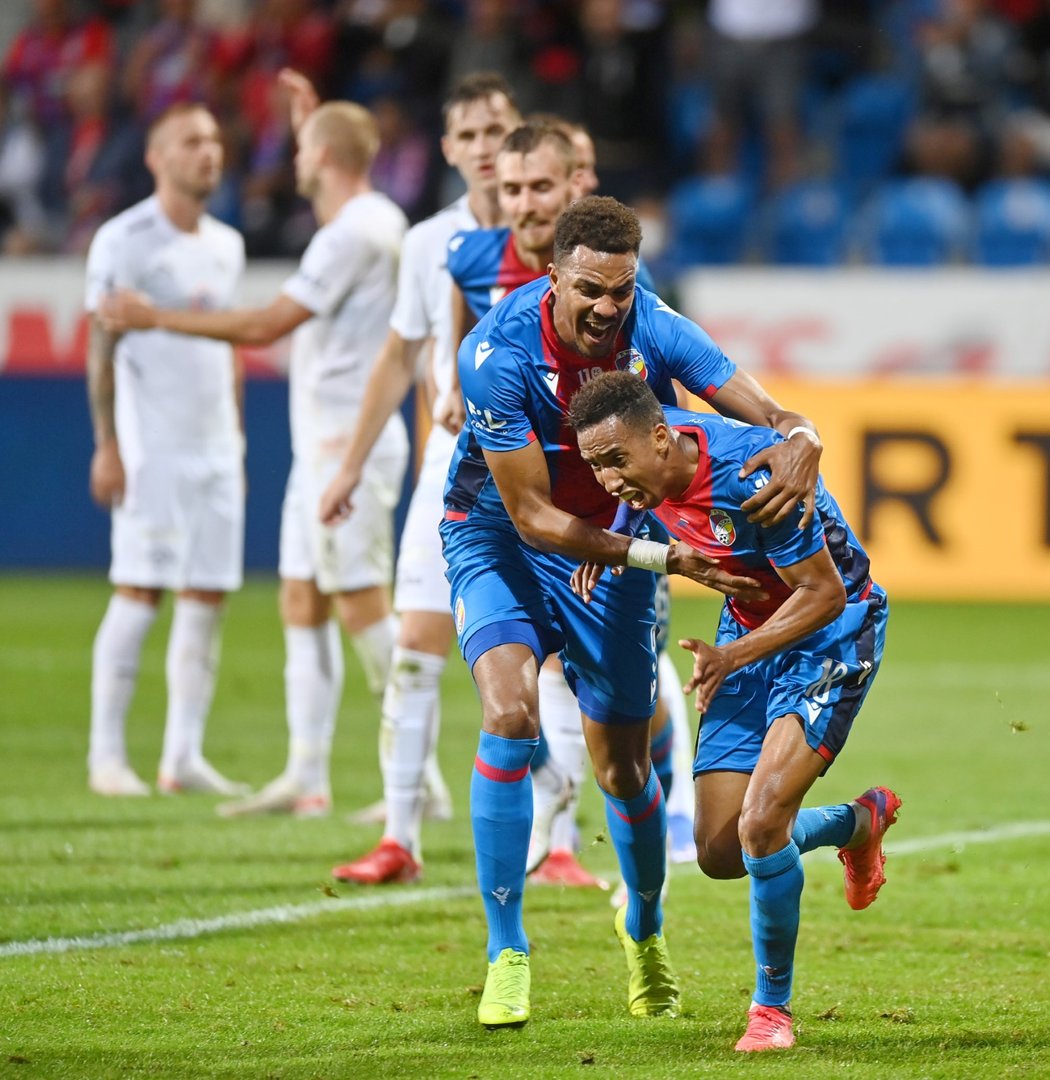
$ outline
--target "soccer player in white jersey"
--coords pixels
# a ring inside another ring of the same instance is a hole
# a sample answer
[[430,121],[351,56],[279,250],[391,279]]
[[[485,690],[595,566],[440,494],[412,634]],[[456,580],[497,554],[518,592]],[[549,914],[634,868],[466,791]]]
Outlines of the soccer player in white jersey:
[[388,418],[394,414],[415,381],[428,344],[433,384],[433,422],[400,544],[394,605],[401,617],[399,638],[384,699],[381,753],[384,783],[385,836],[378,847],[360,860],[334,869],[336,878],[374,884],[412,880],[419,875],[422,858],[420,833],[425,804],[432,804],[443,788],[433,755],[439,728],[440,679],[454,631],[438,526],[443,510],[442,495],[456,436],[464,418],[460,395],[450,393],[454,352],[451,340],[451,280],[445,267],[448,242],[457,231],[497,225],[501,217],[496,196],[495,159],[505,135],[521,121],[509,87],[500,75],[478,72],[459,81],[444,104],[443,154],[465,181],[467,192],[445,209],[409,230],[402,250],[397,299],[385,345],[365,392],[365,403],[338,474],[325,493],[318,510],[324,520],[334,521],[358,506],[364,465]]
[[331,806],[329,756],[343,678],[342,649],[332,607],[358,652],[371,688],[378,694],[384,688],[397,625],[387,595],[393,568],[393,517],[408,456],[407,435],[400,415],[390,416],[365,467],[353,515],[336,528],[323,527],[316,512],[322,492],[336,471],[359,411],[370,372],[384,339],[395,296],[398,257],[407,222],[398,206],[370,186],[369,170],[380,142],[375,122],[368,110],[346,101],[319,105],[310,83],[296,72],[282,72],[280,80],[291,96],[292,126],[297,135],[296,175],[299,192],[310,199],[320,226],[295,272],[267,307],[219,312],[163,311],[138,294],[121,293],[108,298],[102,310],[113,327],[158,327],[240,344],[266,345],[293,331],[290,389],[293,462],[283,506],[280,549],[281,611],[286,643],[285,678],[290,753],[283,773],[254,796],[218,808],[225,816],[271,809],[306,816],[327,813]]
[[221,615],[225,594],[241,586],[244,520],[243,443],[239,410],[240,370],[228,344],[184,339],[166,331],[129,332],[119,337],[103,329],[96,312],[103,294],[117,287],[139,289],[153,301],[171,307],[221,309],[232,303],[245,260],[241,235],[205,213],[205,206],[221,176],[222,150],[218,123],[203,106],[181,103],[159,117],[148,134],[146,162],[155,179],[155,194],[102,225],[91,244],[87,267],[86,307],[91,316],[87,383],[96,444],[89,483],[94,500],[112,511],[112,596],[93,648],[89,780],[92,791],[109,796],[148,795],[150,790],[127,763],[124,723],[135,686],[142,647],[165,589],[176,592],[166,663],[168,702],[158,788],[170,793],[185,789],[231,795],[247,789],[222,777],[202,756],[204,729],[215,685]]

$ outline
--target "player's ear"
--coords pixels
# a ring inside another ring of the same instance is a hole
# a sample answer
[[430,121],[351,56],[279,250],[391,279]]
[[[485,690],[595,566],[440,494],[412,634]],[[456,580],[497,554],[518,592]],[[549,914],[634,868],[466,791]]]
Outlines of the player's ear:
[[551,287],[556,297],[558,294],[558,282],[559,278],[558,269],[555,263],[551,262],[548,266],[547,271]]
[[661,457],[666,457],[669,450],[670,442],[670,433],[667,425],[661,422],[655,425],[652,431],[653,446]]

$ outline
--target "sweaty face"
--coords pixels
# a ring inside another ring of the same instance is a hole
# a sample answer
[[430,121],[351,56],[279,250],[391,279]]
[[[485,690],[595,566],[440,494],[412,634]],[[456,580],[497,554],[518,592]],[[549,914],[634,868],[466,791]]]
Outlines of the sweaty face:
[[489,187],[495,183],[496,157],[506,135],[521,122],[518,113],[502,92],[472,101],[453,106],[448,114],[446,134],[442,137],[442,147],[447,162],[461,173],[468,187],[472,189],[476,186]]
[[554,326],[559,338],[581,355],[588,358],[603,358],[610,354],[633,303],[637,268],[637,256],[633,253],[616,254],[596,252],[579,245],[550,270],[550,278],[555,300],[553,312]]
[[501,211],[511,228],[518,246],[523,251],[549,254],[553,249],[555,225],[559,216],[573,199],[572,173],[564,159],[550,143],[542,143],[533,151],[526,154],[502,152],[497,160],[498,198]]
[[649,509],[659,505],[666,496],[661,481],[664,471],[665,454],[661,452],[667,446],[668,430],[662,423],[648,431],[626,426],[619,417],[613,416],[578,432],[578,443],[581,456],[591,467],[597,480],[608,493],[624,501],[634,510]]
[[170,117],[155,134],[149,153],[149,163],[159,183],[164,183],[196,199],[206,200],[216,188],[221,177],[223,151],[218,125],[210,113],[202,108]]

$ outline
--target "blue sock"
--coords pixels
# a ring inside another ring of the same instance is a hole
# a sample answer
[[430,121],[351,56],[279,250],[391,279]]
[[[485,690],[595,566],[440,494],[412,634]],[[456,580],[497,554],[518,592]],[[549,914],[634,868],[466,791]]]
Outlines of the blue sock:
[[610,836],[618,857],[620,867],[628,892],[626,927],[628,933],[635,941],[642,941],[662,929],[661,891],[666,873],[666,810],[662,792],[653,768],[645,785],[641,793],[630,799],[619,799],[605,792],[606,816]]
[[792,833],[792,840],[803,854],[816,848],[826,846],[840,848],[846,845],[852,836],[855,828],[855,816],[853,808],[849,803],[838,805],[804,809],[799,811]]
[[471,781],[470,801],[478,880],[489,930],[488,957],[491,963],[506,947],[528,953],[528,943],[522,920],[522,903],[527,853],[532,824],[533,798],[529,765],[538,743],[537,739],[507,739],[482,731]]
[[674,730],[672,722],[668,721],[660,732],[652,737],[650,747],[652,765],[657,775],[663,793],[665,804],[671,792],[673,776],[672,758]]
[[743,852],[743,862],[750,876],[750,902],[752,941],[757,970],[754,1002],[761,1005],[787,1007],[791,998],[794,954],[799,922],[800,901],[804,879],[799,849],[793,841],[784,848],[768,856],[754,858]]
[[531,760],[531,769],[535,770],[541,767],[546,763],[550,756],[549,744],[541,727],[539,733],[538,744]]

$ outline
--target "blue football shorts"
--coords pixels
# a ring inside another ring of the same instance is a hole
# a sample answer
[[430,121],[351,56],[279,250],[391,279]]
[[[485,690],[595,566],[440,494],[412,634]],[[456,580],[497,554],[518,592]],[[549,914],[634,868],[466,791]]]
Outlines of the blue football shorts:
[[452,595],[452,608],[461,651],[470,668],[485,651],[503,644],[518,643],[530,646],[540,664],[550,654],[558,653],[583,714],[600,723],[636,723],[648,720],[654,712],[656,695],[654,576],[651,572],[630,568],[619,576],[604,573],[588,605],[571,591],[570,578],[579,563],[571,558],[536,551],[522,541],[510,523],[473,513],[467,520],[444,520],[440,526]]
[[[793,712],[801,718],[808,745],[830,764],[840,752],[879,667],[884,647],[888,607],[885,592],[874,583],[865,599],[847,603],[845,610],[836,620],[781,653],[745,666],[727,677],[719,689],[709,711],[702,716],[693,775],[714,771],[754,772],[768,728],[778,718]],[[715,644],[723,644],[741,637],[747,630],[723,607]]]

